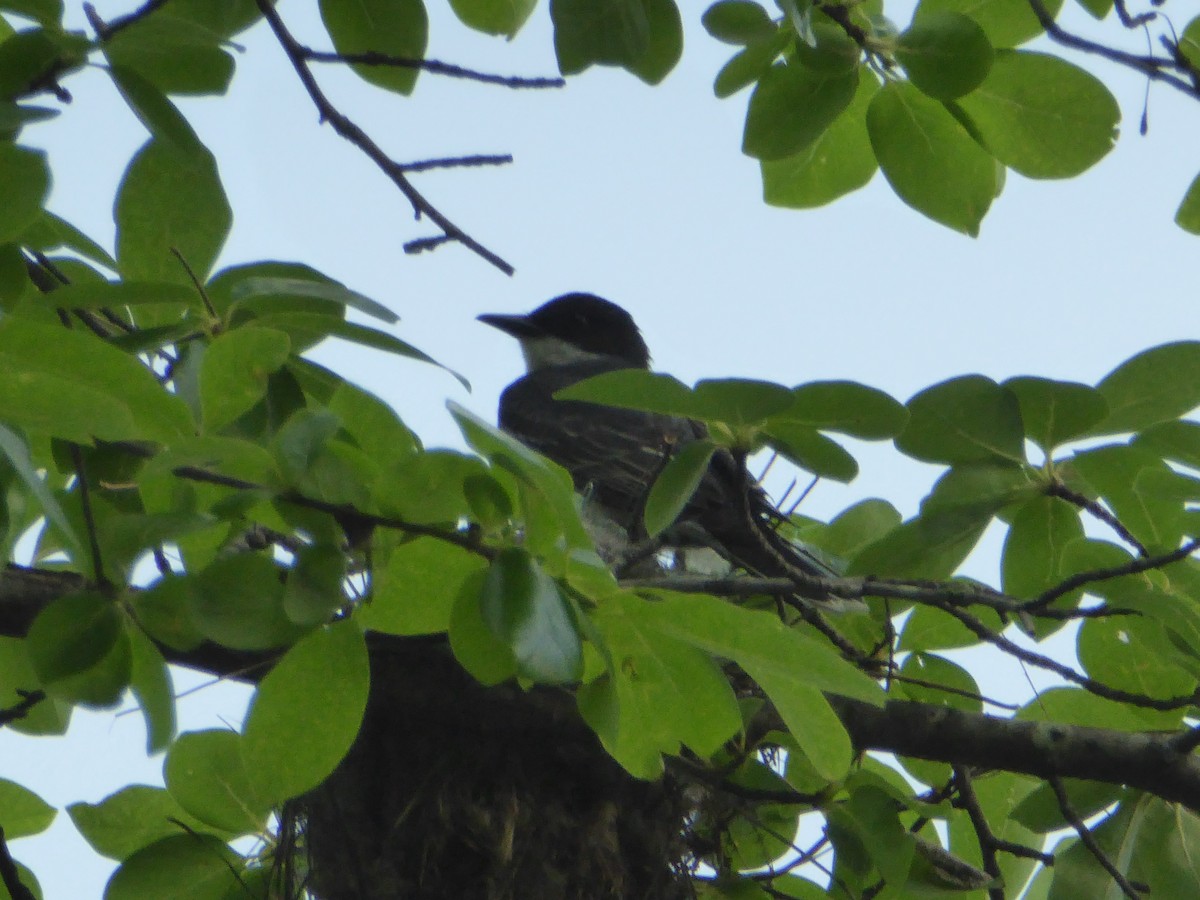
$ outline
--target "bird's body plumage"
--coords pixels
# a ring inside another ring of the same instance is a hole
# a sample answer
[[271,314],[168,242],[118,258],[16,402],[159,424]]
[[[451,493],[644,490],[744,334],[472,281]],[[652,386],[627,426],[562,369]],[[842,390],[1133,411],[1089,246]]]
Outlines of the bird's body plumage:
[[[636,541],[645,536],[641,518],[649,491],[668,461],[689,443],[708,436],[704,424],[684,418],[554,398],[555,393],[582,380],[614,370],[649,367],[649,355],[631,318],[617,306],[590,295],[575,294],[555,299],[527,316],[484,316],[480,318],[521,340],[529,371],[502,392],[498,422],[503,429],[570,472],[577,490]],[[788,575],[791,568],[808,575],[827,576],[835,572],[779,535],[775,528],[781,516],[758,485],[752,482],[730,452],[719,448],[673,530],[672,542],[708,543],[737,566],[765,576]]]

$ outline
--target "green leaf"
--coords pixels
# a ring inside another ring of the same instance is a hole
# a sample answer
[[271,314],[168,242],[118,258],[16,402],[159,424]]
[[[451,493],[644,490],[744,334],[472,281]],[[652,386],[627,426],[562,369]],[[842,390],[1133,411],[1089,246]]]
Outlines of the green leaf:
[[796,741],[801,752],[819,775],[831,781],[844,777],[853,759],[853,748],[845,728],[821,691],[805,683],[804,677],[785,671],[774,662],[763,662],[751,657],[738,661],[766,693]]
[[58,116],[60,111],[52,108],[22,104],[14,102],[0,102],[0,134],[7,133],[9,137],[15,139],[21,129],[26,125],[49,120]]
[[1200,16],[1196,16],[1188,22],[1179,37],[1178,48],[1185,58],[1191,65],[1200,67]]
[[867,546],[849,562],[846,575],[869,574],[902,578],[947,579],[954,573],[974,548],[991,519],[991,512],[969,509],[968,510],[932,511],[902,524],[877,541]]
[[0,4],[0,9],[16,13],[34,20],[47,27],[52,27],[61,23],[64,5],[62,0],[3,0]]
[[366,703],[370,679],[364,636],[355,621],[345,621],[317,629],[289,649],[258,687],[245,721],[243,753],[256,796],[273,803],[305,793],[325,779],[348,752],[359,730]]
[[97,593],[81,593],[57,599],[41,611],[31,626],[26,640],[31,663],[44,689],[52,696],[88,706],[106,708],[118,703],[130,681],[131,659],[129,639],[120,613],[115,603]]
[[71,224],[49,211],[44,211],[42,216],[22,235],[22,243],[31,248],[46,251],[66,247],[95,262],[115,272],[117,268],[117,264],[106,250]]
[[221,36],[180,17],[167,15],[146,16],[123,29],[102,45],[110,65],[133,71],[166,94],[224,94],[234,73],[234,59],[220,46]]
[[714,81],[714,93],[719,99],[731,96],[762,77],[780,54],[790,43],[787,29],[779,29],[772,38],[753,43],[735,55],[722,67]]
[[0,243],[10,241],[20,236],[42,213],[42,207],[49,193],[51,178],[45,152],[0,141],[0,194],[5,200],[0,206]]
[[764,202],[773,206],[803,209],[821,206],[864,186],[872,179],[878,167],[866,126],[866,113],[871,100],[879,88],[879,81],[872,73],[864,72],[860,77],[854,96],[850,103],[814,142],[796,154],[779,159],[761,161]]
[[644,82],[651,85],[659,84],[675,67],[682,55],[683,35],[681,18],[674,0],[642,0],[649,32],[649,38],[645,52],[639,57],[627,64],[625,68]]
[[331,281],[317,281],[303,278],[275,276],[250,276],[233,284],[230,294],[232,304],[236,306],[250,300],[265,301],[269,310],[272,303],[286,302],[288,298],[313,298],[328,301],[342,307],[352,308],[391,324],[399,321],[399,316],[385,306],[339,283]]
[[1135,440],[1134,446],[1141,447],[1162,456],[1166,459],[1181,463],[1190,467],[1200,469],[1200,423],[1188,421],[1172,420],[1155,425],[1141,432]]
[[0,778],[0,827],[3,831],[5,839],[10,840],[41,833],[54,821],[57,811],[34,792],[8,779]]
[[956,618],[941,609],[922,605],[916,607],[905,621],[897,645],[897,650],[924,654],[930,651],[972,647],[979,644],[979,637]]
[[381,465],[403,458],[420,450],[419,440],[403,423],[392,408],[380,398],[347,382],[341,382],[327,402],[330,411],[339,417],[343,427],[366,454]]
[[[335,0],[321,0],[319,6],[322,19],[336,50],[345,55],[373,52],[411,60],[421,60],[426,56],[428,17],[422,0],[357,0],[350,2]],[[355,65],[350,68],[362,79],[379,87],[406,95],[414,91],[419,69],[414,67]]]
[[554,29],[554,45],[560,71],[565,75],[578,74],[593,64],[629,66],[645,54],[650,44],[650,24],[643,0],[551,0],[550,11]]
[[692,390],[672,376],[638,369],[626,369],[606,373],[589,378],[556,392],[554,396],[556,400],[576,400],[678,416],[692,416],[697,412]]
[[184,822],[188,827],[203,832],[206,826],[186,813],[164,788],[134,785],[122,789],[95,804],[77,803],[68,806],[67,811],[79,832],[97,853],[115,860],[126,859],[136,851],[162,838],[182,833],[179,822]]
[[1175,221],[1178,226],[1192,234],[1200,234],[1200,174],[1198,174],[1189,187],[1176,212]]
[[999,51],[987,79],[975,91],[957,101],[959,109],[967,115],[974,135],[1001,163],[1030,178],[1067,178],[1080,174],[1104,157],[1115,144],[1120,114],[1118,103],[1104,84],[1094,76],[1056,56],[1026,51]]
[[[29,658],[24,640],[0,636],[0,708],[10,708],[23,700],[26,692],[38,690],[40,685]],[[61,735],[65,733],[70,721],[72,708],[69,704],[47,697],[27,711],[23,717],[13,719],[6,723],[5,727],[21,734],[34,735]]]
[[[1055,792],[1049,783],[1036,788],[1025,797],[1012,812],[1013,818],[1032,831],[1043,834],[1063,828],[1069,824],[1065,818]],[[1118,785],[1074,779],[1063,779],[1062,783],[1074,809],[1086,820],[1123,797],[1126,793],[1125,789]]]
[[796,154],[820,138],[853,100],[858,83],[857,68],[844,73],[822,74],[798,65],[773,65],[762,77],[751,98],[746,118],[742,149],[748,155],[761,160],[776,160]]
[[705,11],[701,20],[703,26],[711,36],[723,42],[736,45],[744,45],[772,37],[778,28],[766,10],[757,3],[750,0],[719,0]]
[[580,688],[578,697],[581,713],[615,759],[639,777],[651,777],[662,769],[661,753],[677,754],[681,744],[707,759],[742,728],[736,699],[721,670],[707,654],[661,633],[644,620],[646,601],[623,594],[604,603],[593,615],[613,664],[608,674]]
[[0,98],[13,99],[28,94],[39,93],[44,90],[43,82],[48,76],[58,78],[82,65],[89,47],[87,40],[78,32],[65,32],[54,26],[48,29],[28,29],[13,34],[6,22],[0,30]]
[[907,425],[895,442],[900,451],[919,460],[952,464],[1004,460],[1024,462],[1024,432],[1018,400],[1012,393],[982,375],[968,375],[946,381],[918,393],[907,404],[910,417]]
[[1066,575],[1063,558],[1067,545],[1083,536],[1083,529],[1078,510],[1063,500],[1042,496],[1026,501],[1017,511],[1011,522],[1003,551],[1001,575],[1002,588],[1005,593],[1018,598],[1033,599],[1060,581]]
[[478,682],[489,686],[499,684],[517,676],[517,664],[509,644],[495,635],[483,617],[480,603],[487,572],[469,574],[452,608],[448,632],[449,642],[456,659]]
[[343,584],[346,574],[346,556],[342,548],[326,543],[315,543],[298,550],[292,567],[288,573],[283,603],[285,612],[290,619],[300,625],[311,626],[330,621],[338,609],[346,605],[347,601]]
[[207,277],[230,229],[232,213],[219,177],[215,160],[206,149],[183,153],[170,144],[152,138],[136,153],[123,177],[116,199],[117,255],[121,274],[127,279],[190,283],[189,276],[171,252],[178,249],[201,281]]
[[278,370],[289,357],[290,345],[287,335],[273,329],[255,326],[245,326],[224,333],[215,338],[205,351],[200,370],[201,409],[205,432],[215,433],[255,405],[266,394],[269,374]]
[[815,475],[845,483],[854,479],[858,473],[858,465],[854,458],[841,446],[809,426],[796,422],[783,420],[768,422],[764,428],[763,435],[770,446],[795,465]]
[[801,385],[793,389],[794,404],[779,418],[793,419],[823,430],[830,430],[869,440],[876,440],[894,437],[902,432],[908,420],[908,412],[903,405],[886,393],[854,382],[844,381],[825,381]]
[[653,537],[672,525],[692,497],[708,469],[715,447],[711,441],[699,440],[686,445],[670,459],[656,479],[647,497],[643,516],[647,535]]
[[1161,496],[1161,492],[1141,480],[1145,473],[1153,472],[1169,474],[1171,470],[1161,459],[1143,449],[1126,445],[1109,445],[1074,454],[1072,466],[1091,488],[1105,500],[1121,523],[1143,544],[1161,551],[1173,549],[1178,545],[1184,523],[1183,504]]
[[109,69],[109,74],[126,103],[153,137],[171,145],[177,150],[186,153],[203,152],[203,146],[192,127],[161,90],[133,70],[115,64]]
[[1071,439],[1085,435],[1108,414],[1108,403],[1098,391],[1086,385],[1028,376],[1009,379],[1000,386],[1016,396],[1027,438],[1048,453]]
[[487,564],[481,557],[455,545],[429,537],[421,537],[395,547],[384,566],[376,568],[372,599],[358,613],[358,621],[365,629],[399,635],[432,634],[448,630],[454,605],[468,579],[485,570]]
[[900,524],[901,514],[887,501],[876,499],[866,499],[846,509],[824,528],[814,533],[804,535],[817,547],[836,557],[844,559],[854,556],[864,547],[877,540]]
[[[982,705],[978,684],[968,670],[944,657],[932,653],[916,652],[909,655],[901,666],[900,673],[903,678],[897,681],[897,687],[902,695],[913,701],[981,713]],[[906,678],[923,683],[902,680]]]
[[[828,74],[847,72],[858,67],[863,51],[861,46],[847,34],[844,28],[826,21],[818,20],[812,24],[811,35],[794,43],[796,58],[806,67],[816,72]],[[877,86],[879,82],[873,77],[866,79]]]
[[496,637],[507,643],[511,649],[520,674],[535,681],[546,683],[566,683],[577,681],[582,673],[582,645],[569,602],[555,581],[541,569],[536,560],[523,550],[511,548],[501,552],[493,562],[484,581],[480,604],[483,619]]
[[1097,20],[1103,20],[1112,10],[1114,6],[1114,0],[1076,0],[1084,9]]
[[477,458],[445,450],[435,450],[409,456],[386,473],[376,495],[380,508],[396,513],[406,521],[421,524],[445,524],[450,526],[470,514],[470,504],[463,487],[468,478],[486,474],[486,467]]
[[184,895],[190,900],[223,900],[228,896],[237,896],[241,889],[238,873],[239,855],[218,839],[202,834],[182,834],[163,838],[138,850],[123,862],[110,879],[104,892],[104,900],[172,900]]
[[298,340],[301,345],[314,345],[326,337],[336,337],[369,347],[434,365],[445,370],[469,390],[471,385],[463,376],[443,365],[420,350],[388,333],[347,321],[338,317],[312,313],[291,312],[273,315],[269,314],[256,317],[256,322],[261,326],[274,328],[292,335],[294,343]]
[[920,16],[898,39],[895,53],[911,82],[925,94],[939,100],[953,99],[969,93],[982,84],[992,66],[993,50],[984,32],[974,20],[962,14],[947,11],[930,13]]
[[699,381],[692,392],[691,415],[713,423],[722,423],[734,429],[739,429],[760,424],[769,418],[783,412],[792,406],[793,398],[788,390],[779,385],[767,382],[747,379],[713,379]]
[[39,473],[30,455],[28,445],[18,434],[0,423],[0,451],[32,494],[40,510],[68,544],[73,560],[80,561],[85,558],[84,545],[57,499]]
[[167,789],[180,806],[197,819],[229,834],[247,834],[262,831],[271,807],[257,796],[241,752],[242,738],[237,733],[227,730],[206,730],[182,734],[173,744],[164,764],[164,777]]
[[142,710],[147,732],[147,753],[152,754],[163,751],[169,745],[175,733],[175,696],[171,676],[161,652],[140,628],[130,626],[127,630],[131,648],[131,666],[130,687]]
[[1077,653],[1081,664],[1089,676],[1111,687],[1151,697],[1164,699],[1188,695],[1197,688],[1197,678],[1174,663],[1178,653],[1164,625],[1143,616],[1127,616],[1118,618],[1088,619],[1081,624],[1077,640]]
[[910,83],[890,82],[874,96],[867,113],[867,128],[880,166],[893,189],[903,201],[935,221],[971,236],[977,236],[980,224],[996,194],[996,168],[993,158],[977,144],[963,127],[943,105],[926,96]]
[[775,675],[816,689],[880,704],[884,695],[878,685],[827,645],[783,625],[774,614],[737,607],[715,597],[654,591],[655,600],[644,609],[645,621],[657,630],[718,656],[734,660],[747,669],[761,673],[778,670]]
[[[983,30],[992,46],[996,48],[1011,48],[1023,43],[1042,33],[1042,27],[1026,0],[921,0],[914,16],[915,22],[938,12],[956,12],[970,17],[976,21]],[[1043,4],[1052,16],[1056,16],[1062,5],[1062,0],[1044,0]]]
[[487,34],[503,35],[511,39],[516,35],[537,5],[537,0],[450,0],[450,5],[458,19],[469,27]]
[[206,638],[233,649],[260,650],[283,645],[296,637],[300,630],[285,614],[282,605],[284,587],[280,580],[280,571],[270,559],[256,555],[241,554],[217,559],[198,575],[197,589],[189,594],[191,618]]
[[1109,405],[1109,415],[1089,432],[1093,435],[1100,435],[1139,431],[1152,425],[1180,417],[1200,405],[1200,341],[1181,341],[1149,349],[1124,362],[1102,380],[1097,388]]
[[59,307],[73,309],[89,309],[130,307],[160,304],[180,304],[195,305],[199,303],[199,298],[193,286],[169,282],[139,281],[124,281],[114,282],[100,281],[67,284],[55,289],[52,295],[54,303]]

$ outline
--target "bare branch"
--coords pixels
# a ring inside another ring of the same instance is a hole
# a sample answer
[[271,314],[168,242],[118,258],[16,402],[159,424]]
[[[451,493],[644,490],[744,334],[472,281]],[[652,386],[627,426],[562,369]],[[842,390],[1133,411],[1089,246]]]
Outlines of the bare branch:
[[1056,478],[1047,486],[1046,493],[1050,496],[1062,499],[1086,511],[1097,519],[1105,523],[1125,541],[1136,549],[1140,557],[1149,557],[1149,551],[1111,512],[1098,502],[1071,489]]
[[409,201],[417,217],[426,216],[440,228],[448,240],[457,241],[506,274],[511,275],[515,271],[510,264],[474,239],[451,221],[427,200],[407,178],[401,165],[392,159],[356,124],[333,105],[319,87],[304,55],[305,48],[296,41],[269,0],[256,0],[257,5],[319,112],[322,120],[328,122],[339,135],[359,148],[397,187]]
[[1056,776],[1047,779],[1055,794],[1062,814],[1077,833],[1081,841],[1097,861],[1110,874],[1128,900],[1139,900],[1143,891],[1136,886],[1119,870],[1096,840],[1071,803],[1061,779]]
[[481,72],[438,60],[400,57],[373,51],[358,53],[342,53],[314,50],[304,45],[296,45],[304,59],[320,63],[340,63],[373,66],[415,69],[441,75],[516,89],[549,89],[565,87],[565,80],[560,77],[533,77],[505,76]]
[[1189,557],[1200,548],[1200,537],[1188,542],[1176,550],[1158,556],[1141,558],[1124,565],[1087,571],[1071,576],[1056,586],[1046,591],[1034,600],[1022,605],[1022,611],[1041,615],[1050,603],[1078,588],[1094,583],[1161,568]]
[[1002,873],[996,855],[996,840],[975,792],[972,779],[969,770],[962,766],[954,766],[953,770],[960,803],[967,812],[979,844],[984,871],[990,876],[993,882],[987,889],[989,900],[1005,900]]

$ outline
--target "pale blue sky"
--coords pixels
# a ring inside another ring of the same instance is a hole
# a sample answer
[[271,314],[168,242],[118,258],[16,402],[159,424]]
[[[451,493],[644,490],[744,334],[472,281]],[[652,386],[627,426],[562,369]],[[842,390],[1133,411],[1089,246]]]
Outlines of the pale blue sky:
[[[461,443],[443,404],[449,398],[492,417],[498,391],[520,371],[516,346],[473,320],[483,311],[524,311],[567,289],[592,290],[628,307],[642,326],[658,367],[686,380],[733,375],[790,383],[846,377],[885,389],[900,399],[952,375],[978,371],[998,379],[1029,373],[1092,382],[1139,349],[1192,336],[1197,242],[1171,224],[1176,205],[1200,165],[1200,106],[1159,85],[1151,91],[1149,137],[1136,135],[1145,83],[1105,65],[1088,63],[1119,96],[1124,136],[1112,154],[1086,175],[1068,182],[1029,182],[1013,174],[975,241],[929,222],[901,204],[878,174],[869,187],[824,209],[799,213],[764,207],[756,164],[739,153],[747,93],[718,102],[710,82],[732,49],[711,40],[697,24],[701,5],[686,3],[684,60],[664,84],[652,89],[623,72],[593,69],[557,92],[520,92],[424,75],[412,99],[385,94],[330,66],[317,70],[331,97],[400,159],[512,151],[512,167],[419,175],[418,186],[451,218],[518,268],[510,280],[457,246],[414,258],[402,254],[403,242],[430,233],[390,184],[354,149],[323,127],[280,51],[262,27],[242,36],[238,75],[227,98],[180,103],[217,158],[236,216],[222,264],[269,258],[304,261],[389,306],[402,317],[396,333],[467,376],[475,387],[469,396],[443,372],[363,349],[321,348],[317,358],[386,398],[429,445]],[[50,150],[55,174],[52,208],[111,247],[113,185],[145,134],[97,69],[68,82],[76,100],[59,120],[27,130],[25,141]],[[161,758],[146,759],[140,716],[79,713],[67,740],[26,739],[0,731],[1,774],[32,786],[54,805],[101,798],[129,782],[160,783]],[[544,76],[555,71],[546,4],[512,44],[468,32],[433,0],[430,55],[494,72]],[[47,836],[15,842],[14,854],[36,871],[49,899],[98,897],[112,865],[91,853],[63,814]],[[862,455],[863,475],[848,487],[819,485],[804,510],[824,517],[865,496],[883,496],[910,514],[934,473],[878,448]],[[246,692],[218,688],[182,700],[182,728],[237,725]],[[1015,665],[983,656],[981,678],[1005,696],[1028,697],[1029,690]],[[279,11],[300,36],[324,47],[310,4],[284,0]],[[1067,22],[1097,34],[1097,27],[1072,7]],[[112,18],[131,4],[99,2],[100,15]],[[986,577],[994,551],[973,564]],[[1135,32],[1127,45],[1140,52],[1145,39]]]

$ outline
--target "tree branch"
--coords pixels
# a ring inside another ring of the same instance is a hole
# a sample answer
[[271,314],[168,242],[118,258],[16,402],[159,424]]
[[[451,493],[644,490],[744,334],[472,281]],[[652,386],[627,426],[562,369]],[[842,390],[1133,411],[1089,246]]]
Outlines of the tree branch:
[[1063,816],[1076,832],[1081,842],[1117,884],[1125,896],[1131,900],[1139,900],[1142,893],[1115,865],[1104,850],[1099,845],[1095,838],[1071,803],[1061,779],[1057,776],[1052,776],[1047,780],[1054,792]]
[[565,87],[565,79],[558,77],[531,77],[505,76],[481,72],[438,60],[400,57],[373,51],[357,53],[341,53],[315,50],[306,46],[297,44],[298,49],[305,60],[321,63],[339,63],[386,67],[415,69],[445,76],[516,89],[548,89]]
[[426,216],[444,231],[446,238],[460,243],[509,276],[515,271],[509,263],[474,239],[451,221],[427,200],[406,177],[403,167],[392,159],[356,124],[333,105],[319,87],[304,55],[305,48],[296,41],[279,16],[270,0],[256,0],[257,5],[319,112],[322,120],[329,122],[337,134],[356,146],[393,182],[411,204],[417,217]]

